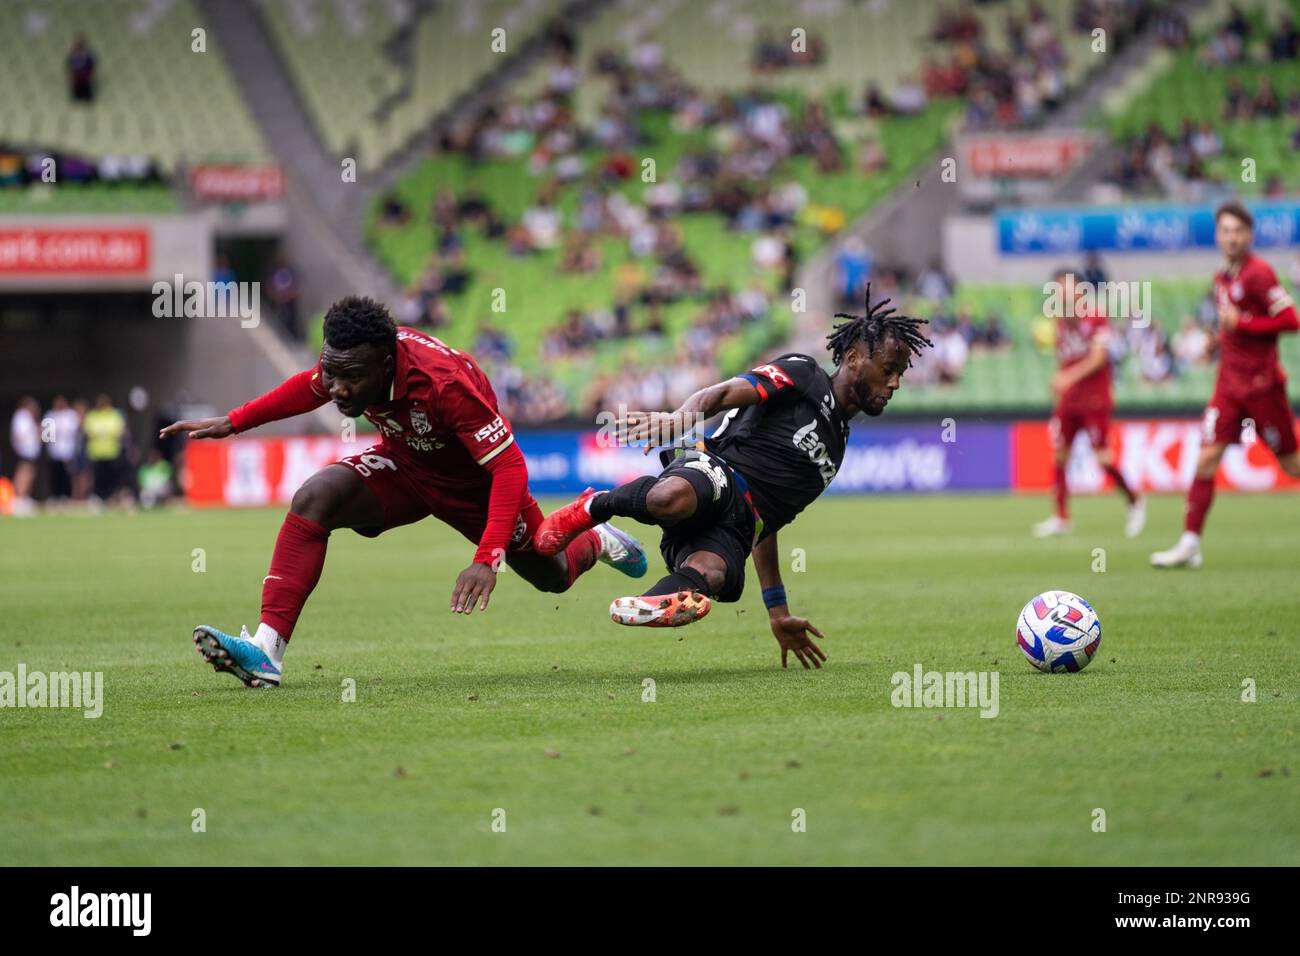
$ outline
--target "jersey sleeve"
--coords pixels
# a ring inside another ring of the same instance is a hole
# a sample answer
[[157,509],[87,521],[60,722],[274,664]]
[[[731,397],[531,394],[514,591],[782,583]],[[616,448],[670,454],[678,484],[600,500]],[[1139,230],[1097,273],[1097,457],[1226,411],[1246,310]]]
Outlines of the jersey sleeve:
[[483,467],[515,442],[509,423],[472,383],[456,377],[441,384],[437,391],[437,416],[462,444],[477,464]]
[[1269,335],[1281,332],[1293,332],[1300,328],[1300,321],[1290,295],[1277,279],[1273,268],[1266,262],[1259,260],[1257,268],[1253,269],[1248,279],[1247,291],[1252,302],[1259,304],[1248,312],[1243,311],[1237,327],[1238,331],[1248,335]]
[[750,382],[759,393],[761,403],[802,395],[815,384],[819,367],[811,357],[803,355],[786,355],[737,376]]
[[1091,347],[1095,348],[1099,345],[1109,350],[1112,337],[1112,329],[1109,319],[1103,316],[1097,316],[1092,319],[1089,337],[1089,343]]
[[228,416],[234,429],[238,433],[270,422],[292,417],[313,410],[328,402],[328,395],[321,380],[319,361],[316,367],[293,376],[271,391],[229,412]]

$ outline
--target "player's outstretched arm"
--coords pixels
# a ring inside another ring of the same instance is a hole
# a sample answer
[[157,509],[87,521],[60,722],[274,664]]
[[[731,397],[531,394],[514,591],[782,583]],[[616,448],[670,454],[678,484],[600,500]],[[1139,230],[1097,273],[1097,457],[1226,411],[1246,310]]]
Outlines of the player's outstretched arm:
[[761,395],[751,382],[741,377],[737,377],[709,386],[694,393],[677,409],[671,412],[629,411],[617,422],[624,440],[628,445],[646,441],[644,453],[648,454],[654,448],[669,444],[720,412],[756,404],[761,401]]
[[235,432],[228,415],[196,420],[183,420],[175,422],[161,429],[159,433],[159,438],[165,438],[172,435],[184,433],[190,438],[199,439],[211,438],[216,439],[227,437]]
[[267,423],[292,417],[314,410],[327,402],[329,398],[321,385],[319,367],[299,373],[291,377],[271,391],[220,417],[197,420],[178,421],[160,430],[160,438],[183,432],[193,439],[223,438]]
[[772,533],[760,540],[751,553],[768,612],[770,626],[780,646],[783,669],[788,667],[788,656],[792,651],[805,669],[820,668],[827,655],[809,636],[809,632],[819,638],[824,639],[820,631],[806,619],[790,615],[779,570],[779,552],[776,533]]

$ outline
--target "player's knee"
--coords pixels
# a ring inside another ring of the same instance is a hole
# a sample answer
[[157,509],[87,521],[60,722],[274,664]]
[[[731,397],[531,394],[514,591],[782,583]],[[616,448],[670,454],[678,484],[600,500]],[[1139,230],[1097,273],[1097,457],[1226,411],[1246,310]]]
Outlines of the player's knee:
[[696,507],[696,498],[694,488],[685,479],[667,479],[658,482],[652,486],[646,496],[646,507],[652,517],[657,521],[667,524],[673,524],[692,516]]
[[693,554],[682,563],[684,567],[690,568],[702,576],[706,581],[709,595],[717,595],[725,588],[727,570],[725,562],[720,556],[714,555]]
[[1222,451],[1216,452],[1211,450],[1202,454],[1198,461],[1196,472],[1196,478],[1204,480],[1209,480],[1214,478],[1218,469],[1222,455]]
[[337,510],[338,495],[339,490],[337,481],[333,481],[327,472],[319,472],[307,480],[295,493],[291,502],[290,510],[301,517],[327,528],[331,528],[333,517]]

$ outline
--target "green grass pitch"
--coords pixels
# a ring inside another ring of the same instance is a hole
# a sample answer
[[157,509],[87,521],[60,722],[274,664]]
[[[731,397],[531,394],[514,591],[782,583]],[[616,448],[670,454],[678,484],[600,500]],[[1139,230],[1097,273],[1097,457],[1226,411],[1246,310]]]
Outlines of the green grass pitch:
[[[1145,536],[1125,541],[1118,499],[1076,500],[1074,537],[1042,542],[1027,535],[1045,500],[1004,497],[822,499],[780,536],[792,606],[824,630],[830,661],[822,672],[782,671],[753,579],[741,605],[719,605],[703,623],[677,631],[621,629],[606,618],[609,599],[636,589],[600,565],[566,595],[544,595],[504,573],[488,612],[463,619],[446,611],[452,582],[473,548],[432,520],[368,541],[346,531],[333,535],[323,579],[298,626],[279,691],[251,691],[202,664],[189,638],[194,623],[255,627],[260,587],[281,516],[275,511],[48,517],[0,522],[0,669],[103,671],[105,704],[99,720],[71,710],[0,709],[0,860],[7,864],[1300,864],[1300,625],[1296,616],[1300,512],[1295,496],[1222,496],[1209,520],[1204,570],[1160,573],[1146,567],[1146,554],[1175,540],[1182,500],[1156,499]],[[1012,642],[1014,618],[1030,596],[1057,586],[1092,600],[1105,628],[1098,658],[1080,674],[1042,675],[1029,667]],[[928,670],[1000,672],[1000,715],[986,720],[975,710],[893,708],[891,675],[920,663]],[[803,548],[806,571],[789,571],[792,549]],[[356,702],[342,701],[344,679],[355,679]],[[1255,681],[1257,701],[1242,702],[1245,679]],[[1094,548],[1104,549],[1105,573],[1094,572]],[[655,701],[643,702],[644,679],[654,679]],[[795,810],[805,811],[806,832],[793,832]],[[1095,809],[1105,811],[1105,832],[1094,832]],[[207,570],[191,569],[201,547]]]

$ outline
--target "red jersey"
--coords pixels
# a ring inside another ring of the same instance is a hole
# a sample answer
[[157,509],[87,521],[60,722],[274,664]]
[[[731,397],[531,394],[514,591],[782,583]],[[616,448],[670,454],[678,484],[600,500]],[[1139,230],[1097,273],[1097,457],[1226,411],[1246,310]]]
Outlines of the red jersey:
[[1278,281],[1272,267],[1263,259],[1248,253],[1235,274],[1224,271],[1217,273],[1214,280],[1215,299],[1220,306],[1230,303],[1240,311],[1240,319],[1235,329],[1222,328],[1220,336],[1221,357],[1216,390],[1229,395],[1251,395],[1280,385],[1285,386],[1286,378],[1278,356],[1277,338],[1280,333],[1297,331],[1300,323],[1290,297]]
[[[396,366],[389,400],[369,406],[363,414],[382,434],[381,449],[447,481],[482,484],[484,466],[515,441],[508,421],[498,411],[496,396],[487,377],[468,354],[448,346],[436,338],[408,328],[398,328]],[[288,380],[280,389],[230,412],[230,419],[238,433],[264,423],[315,409],[329,401],[318,362],[315,368]],[[284,389],[292,394],[278,395]]]
[[[498,410],[496,396],[485,374],[466,353],[449,347],[436,338],[408,328],[398,328],[394,378],[388,400],[368,406],[363,414],[384,436],[375,451],[387,455],[450,492],[465,488],[465,500],[473,500],[485,485],[492,489],[486,524],[475,560],[487,564],[508,545],[527,492],[527,469],[508,422]],[[236,432],[310,411],[329,402],[318,361],[315,368],[295,375],[270,392],[228,413]]]
[[[1057,322],[1056,348],[1059,367],[1063,370],[1082,362],[1098,344],[1109,350],[1111,331],[1109,321],[1105,316],[1094,312],[1077,316],[1074,320],[1062,318]],[[1101,368],[1076,383],[1061,396],[1059,406],[1077,409],[1092,409],[1109,408],[1113,405],[1111,364],[1109,358]]]

